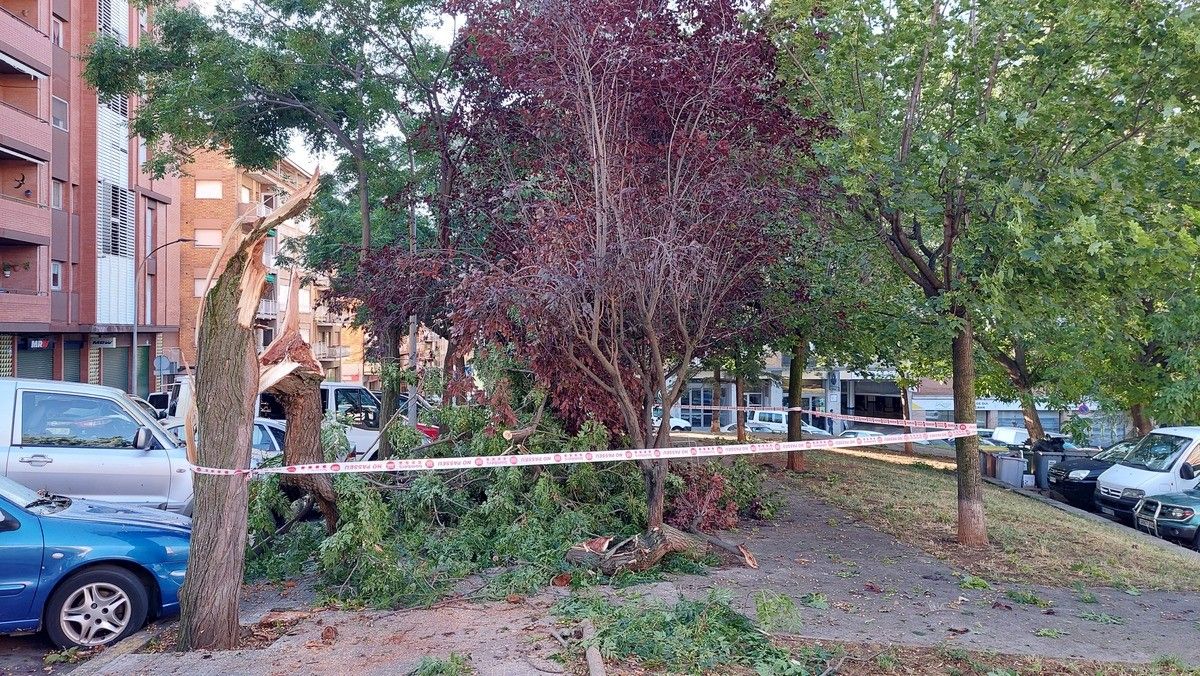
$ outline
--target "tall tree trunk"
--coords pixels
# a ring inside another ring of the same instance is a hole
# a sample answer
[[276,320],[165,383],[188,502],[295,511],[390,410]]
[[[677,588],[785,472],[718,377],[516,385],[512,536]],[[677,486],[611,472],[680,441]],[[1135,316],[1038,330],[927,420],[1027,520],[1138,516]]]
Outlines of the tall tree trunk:
[[[247,263],[247,251],[238,251],[207,295],[201,321],[195,382],[195,398],[198,427],[196,465],[219,468],[245,468],[249,463],[259,372],[253,329],[237,322],[241,290],[239,282]],[[194,503],[190,557],[186,579],[180,593],[181,615],[179,646],[183,649],[235,649],[240,638],[239,599],[247,534],[248,482],[244,476],[217,476],[198,474],[194,478]]]
[[1132,405],[1130,409],[1130,416],[1137,435],[1142,436],[1149,434],[1153,429],[1153,422],[1146,413],[1142,404],[1138,403]]
[[736,399],[737,399],[736,424],[737,440],[744,443],[747,439],[746,425],[745,394],[745,378],[740,369],[740,363],[734,367],[738,369],[735,381]]
[[356,159],[357,187],[358,192],[361,227],[360,260],[365,260],[371,247],[372,238],[370,212],[370,201],[364,142],[364,130],[361,122],[357,130],[358,152]]
[[[979,438],[975,435],[956,438],[956,449],[958,496],[958,541],[964,545],[981,548],[988,546],[979,458]],[[968,424],[976,422],[975,374],[971,323],[964,308],[957,307],[952,310],[962,323],[952,342],[953,393],[955,421]]]
[[716,434],[720,432],[720,410],[722,395],[722,377],[720,364],[714,366],[713,371],[713,382],[712,387],[713,391],[712,412],[712,417],[710,425],[710,432]]
[[[901,387],[900,390],[902,409],[902,417],[906,420],[911,420],[912,416],[911,409],[911,401],[907,387]],[[903,446],[903,452],[908,455],[915,455],[914,444],[910,441],[906,441]],[[914,430],[910,427],[904,428],[909,432]]]
[[647,520],[648,529],[661,527],[664,522],[665,488],[665,479],[667,472],[667,460],[653,460],[643,463],[643,472],[646,484],[648,513]]
[[381,355],[380,359],[382,376],[383,374],[380,409],[378,418],[380,434],[376,459],[388,459],[395,455],[386,428],[396,415],[399,408],[400,388],[401,384],[396,380],[399,367],[398,350],[402,333],[396,327],[388,325],[379,332]]
[[[253,322],[267,272],[262,262],[264,239],[270,229],[305,210],[317,186],[318,176],[315,172],[308,185],[265,218],[250,224],[235,220],[209,273],[212,283],[198,314],[198,349],[193,410],[184,412],[189,460],[201,467],[241,469],[249,466],[255,408],[260,378],[259,362],[256,355]],[[180,591],[180,629],[178,643],[180,650],[235,648],[240,638],[239,601],[247,536],[248,485],[245,476],[218,476],[198,474],[194,478],[194,499],[190,558],[185,582]],[[219,276],[215,272],[230,245],[235,247]],[[192,435],[193,422],[198,423],[198,435]],[[196,447],[197,437],[204,442]]]
[[[803,378],[807,357],[807,340],[803,335],[798,335],[792,350],[792,359],[789,370],[789,408],[798,408],[802,406],[803,396]],[[802,441],[802,413],[798,410],[789,410],[788,415],[788,441]],[[802,450],[788,451],[787,462],[787,469],[798,472],[805,470],[805,458]]]
[[1032,393],[1028,392],[1021,392],[1020,397],[1021,409],[1031,445],[1045,438],[1046,433],[1038,415],[1035,402]]

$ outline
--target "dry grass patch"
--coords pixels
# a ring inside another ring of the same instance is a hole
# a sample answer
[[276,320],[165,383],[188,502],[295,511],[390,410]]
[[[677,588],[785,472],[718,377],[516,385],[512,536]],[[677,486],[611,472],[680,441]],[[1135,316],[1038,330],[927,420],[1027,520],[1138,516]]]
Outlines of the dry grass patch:
[[815,647],[838,655],[830,663],[830,672],[843,676],[922,676],[931,675],[962,676],[1189,676],[1198,673],[1170,657],[1164,657],[1151,664],[1132,664],[1044,658],[967,650],[948,644],[935,647],[913,647],[846,643],[830,641],[815,641],[793,637],[778,637],[776,642],[796,650],[811,650]]
[[867,523],[972,574],[992,580],[1017,581],[1039,580],[1062,586],[1078,583],[1124,588],[1200,590],[1200,567],[1184,554],[1145,545],[1123,528],[1093,522],[990,485],[984,486],[990,548],[979,552],[956,544],[956,488],[954,472],[919,465],[899,465],[861,457],[850,457],[828,452],[808,452],[808,472],[790,479],[813,495],[852,514]]

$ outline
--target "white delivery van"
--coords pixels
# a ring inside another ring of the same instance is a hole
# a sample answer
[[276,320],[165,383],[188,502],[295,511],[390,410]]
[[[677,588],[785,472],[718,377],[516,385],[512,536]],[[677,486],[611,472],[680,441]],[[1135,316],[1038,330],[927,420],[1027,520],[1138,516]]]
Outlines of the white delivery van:
[[1200,426],[1159,428],[1147,435],[1122,459],[1101,474],[1097,480],[1096,503],[1102,514],[1131,524],[1133,510],[1140,499],[1146,496],[1185,491],[1196,487],[1200,480],[1196,477],[1200,469]]

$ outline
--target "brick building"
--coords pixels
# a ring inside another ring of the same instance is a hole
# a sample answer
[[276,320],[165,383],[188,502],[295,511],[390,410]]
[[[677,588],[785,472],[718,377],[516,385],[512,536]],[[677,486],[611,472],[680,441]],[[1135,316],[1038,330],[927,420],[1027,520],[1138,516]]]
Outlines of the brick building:
[[[123,42],[135,44],[146,25],[146,13],[131,8],[125,0],[0,0],[0,376],[42,377],[107,384],[144,394],[162,384],[151,366],[152,359],[178,343],[179,244],[147,254],[179,237],[178,180],[153,180],[139,170],[146,149],[129,135],[128,116],[132,102],[123,98],[100,99],[81,80],[82,62],[77,59],[96,34],[110,35]],[[138,322],[138,370],[133,373],[132,345],[134,316]]]
[[[181,310],[179,351],[170,355],[181,373],[196,362],[196,319],[211,265],[218,255],[225,234],[237,218],[250,212],[265,215],[308,181],[310,174],[286,159],[273,169],[264,171],[248,170],[234,165],[229,158],[214,152],[200,152],[186,169],[187,175],[180,179],[181,209],[181,235],[196,240],[181,253],[181,273],[185,280],[178,286],[178,302]],[[328,285],[319,278],[313,283],[305,283],[298,292],[300,333],[311,343],[330,380],[360,380],[362,375],[362,344],[360,334],[343,328],[344,319],[320,306],[320,296]],[[263,257],[269,273],[258,307],[255,330],[260,350],[271,342],[279,330],[288,301],[293,271],[277,265],[277,254],[286,247],[288,241],[308,234],[308,221],[302,217],[286,221],[267,237]]]

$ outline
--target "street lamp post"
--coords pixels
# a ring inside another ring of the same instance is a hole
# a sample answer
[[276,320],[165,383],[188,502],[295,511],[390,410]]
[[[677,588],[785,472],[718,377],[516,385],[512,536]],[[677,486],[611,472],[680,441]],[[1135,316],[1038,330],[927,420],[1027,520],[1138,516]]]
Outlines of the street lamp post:
[[132,353],[131,368],[129,376],[129,390],[135,397],[138,393],[137,384],[137,378],[139,362],[139,353],[137,340],[138,336],[138,324],[140,320],[140,301],[143,291],[139,293],[137,286],[141,278],[141,271],[151,255],[168,246],[175,244],[196,241],[192,238],[186,237],[181,237],[160,245],[148,252],[138,263],[135,268],[134,311],[134,316],[132,326]]

